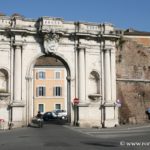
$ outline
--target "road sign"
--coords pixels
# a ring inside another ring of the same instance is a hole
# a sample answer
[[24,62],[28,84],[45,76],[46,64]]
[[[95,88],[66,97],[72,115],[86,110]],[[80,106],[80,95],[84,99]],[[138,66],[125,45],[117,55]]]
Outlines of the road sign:
[[73,102],[75,106],[76,105],[79,104],[79,99],[78,98],[74,98]]

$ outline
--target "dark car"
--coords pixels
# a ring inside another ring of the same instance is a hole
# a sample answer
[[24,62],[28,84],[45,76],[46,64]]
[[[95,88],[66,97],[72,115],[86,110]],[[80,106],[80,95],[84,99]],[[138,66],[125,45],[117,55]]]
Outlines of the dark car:
[[52,112],[47,112],[43,114],[43,120],[46,121],[57,119],[57,116]]

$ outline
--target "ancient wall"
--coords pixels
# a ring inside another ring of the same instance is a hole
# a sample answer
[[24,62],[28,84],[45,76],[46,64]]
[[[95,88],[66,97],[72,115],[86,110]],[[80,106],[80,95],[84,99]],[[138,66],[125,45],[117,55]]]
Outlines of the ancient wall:
[[116,71],[117,79],[117,99],[121,100],[122,105],[119,109],[119,115],[120,123],[141,123],[149,121],[148,118],[147,114],[145,112],[150,105],[150,36],[126,36],[126,35],[119,41],[116,58],[117,73]]

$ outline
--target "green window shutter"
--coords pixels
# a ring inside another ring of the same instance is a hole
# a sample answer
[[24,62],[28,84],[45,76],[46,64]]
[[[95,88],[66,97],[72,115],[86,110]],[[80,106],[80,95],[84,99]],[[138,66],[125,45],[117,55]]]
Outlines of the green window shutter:
[[43,87],[43,96],[46,96],[46,87]]
[[36,97],[40,96],[39,95],[39,87],[37,87],[36,90]]
[[39,79],[39,74],[40,73],[36,72],[36,79]]

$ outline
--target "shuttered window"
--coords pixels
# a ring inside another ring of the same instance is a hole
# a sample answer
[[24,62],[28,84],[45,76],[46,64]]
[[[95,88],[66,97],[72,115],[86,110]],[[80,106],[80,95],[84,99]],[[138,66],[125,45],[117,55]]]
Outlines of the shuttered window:
[[36,79],[45,79],[45,72],[44,71],[40,71],[36,73]]
[[60,76],[60,72],[56,71],[55,74],[55,79],[60,79],[61,77]]
[[53,88],[53,96],[62,96],[62,87],[57,86]]
[[61,104],[55,104],[55,110],[60,110],[61,108]]
[[39,104],[38,107],[38,109],[40,112],[44,112],[44,104]]
[[46,87],[40,86],[41,87],[37,87],[36,95],[37,97],[40,96],[46,96]]

